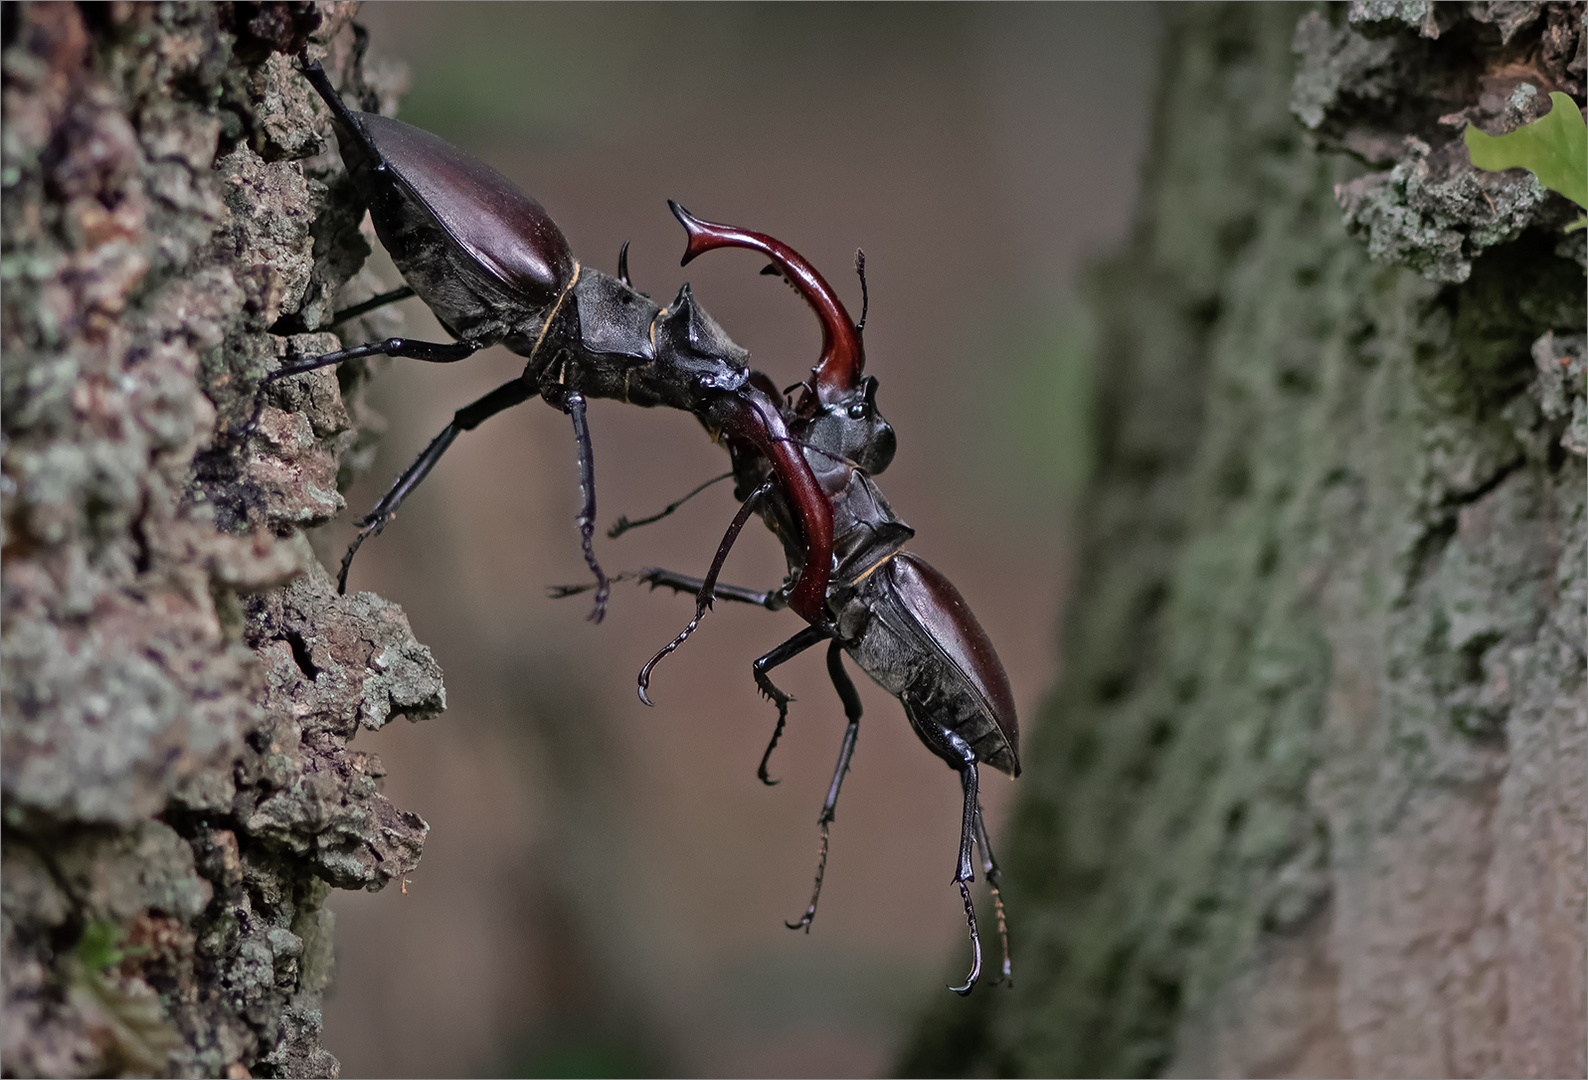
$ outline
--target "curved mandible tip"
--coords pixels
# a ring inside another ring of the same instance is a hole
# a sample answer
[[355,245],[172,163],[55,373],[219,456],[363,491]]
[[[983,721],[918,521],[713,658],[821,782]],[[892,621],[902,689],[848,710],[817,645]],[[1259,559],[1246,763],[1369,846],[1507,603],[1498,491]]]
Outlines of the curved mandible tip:
[[813,309],[822,325],[823,338],[821,355],[813,370],[817,397],[825,404],[853,390],[859,383],[864,364],[863,341],[858,329],[835,292],[815,268],[790,246],[765,234],[698,219],[674,200],[669,200],[669,207],[688,233],[688,244],[680,265],[686,265],[703,252],[723,247],[747,248],[766,255]]

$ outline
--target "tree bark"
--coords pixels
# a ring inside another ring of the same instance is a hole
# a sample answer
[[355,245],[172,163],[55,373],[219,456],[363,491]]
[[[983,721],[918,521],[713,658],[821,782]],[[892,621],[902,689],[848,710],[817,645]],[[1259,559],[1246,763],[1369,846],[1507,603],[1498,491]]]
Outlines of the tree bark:
[[[379,794],[380,762],[347,746],[358,729],[435,715],[445,707],[440,672],[397,608],[368,593],[341,598],[302,535],[343,509],[338,483],[365,458],[378,421],[358,402],[366,368],[319,372],[272,389],[249,432],[260,378],[281,357],[339,347],[325,330],[333,308],[371,294],[356,273],[370,249],[321,104],[295,70],[294,53],[307,42],[332,48],[325,65],[364,109],[392,108],[396,79],[364,58],[347,3],[21,4],[4,6],[4,143],[3,780],[3,1068],[6,1075],[336,1076],[337,1061],[318,1046],[320,997],[330,975],[331,920],[322,905],[330,887],[379,889],[415,867],[427,826]],[[348,335],[385,336],[390,327],[353,324]]]
[[1477,173],[1460,140],[1466,121],[1497,135],[1546,110],[1550,90],[1584,100],[1583,4],[1371,2],[1324,10],[1269,5],[1172,6],[1142,208],[1131,245],[1095,272],[1098,468],[1083,521],[1077,587],[1064,628],[1065,679],[1032,729],[1005,875],[1015,936],[1016,986],[934,1006],[900,1066],[909,1075],[1584,1075],[1585,1064],[1585,583],[1584,234],[1562,232],[1578,211],[1523,171]]

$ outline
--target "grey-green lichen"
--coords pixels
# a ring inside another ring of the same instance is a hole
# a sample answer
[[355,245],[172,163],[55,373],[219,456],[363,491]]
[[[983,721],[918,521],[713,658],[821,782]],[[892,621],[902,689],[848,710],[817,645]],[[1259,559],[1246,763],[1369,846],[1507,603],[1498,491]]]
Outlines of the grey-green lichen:
[[4,841],[0,891],[0,1065],[6,1075],[335,1076],[337,1061],[318,1046],[320,999],[331,973],[331,918],[322,906],[330,887],[378,889],[416,866],[427,826],[380,794],[380,761],[347,745],[358,730],[437,715],[446,705],[439,669],[397,608],[370,594],[340,597],[300,533],[343,508],[339,487],[366,456],[377,421],[359,399],[366,371],[320,372],[272,392],[248,435],[258,378],[285,354],[339,347],[323,327],[358,268],[370,250],[318,103],[290,59],[306,39],[331,48],[326,67],[372,104],[395,84],[363,60],[346,4],[22,5],[7,6],[3,60],[3,415],[0,768]]
[[[1410,266],[1431,281],[1466,281],[1474,258],[1487,248],[1515,240],[1527,227],[1559,231],[1573,218],[1566,200],[1547,192],[1527,170],[1490,173],[1473,167],[1461,137],[1469,123],[1498,136],[1547,110],[1550,91],[1565,91],[1581,101],[1588,58],[1581,10],[1564,3],[1486,2],[1465,5],[1358,1],[1343,12],[1310,11],[1298,22],[1293,45],[1301,64],[1291,89],[1292,111],[1326,148],[1347,150],[1376,171],[1341,182],[1336,192],[1348,229],[1365,243],[1374,260]],[[1581,238],[1562,238],[1567,255],[1583,261]]]

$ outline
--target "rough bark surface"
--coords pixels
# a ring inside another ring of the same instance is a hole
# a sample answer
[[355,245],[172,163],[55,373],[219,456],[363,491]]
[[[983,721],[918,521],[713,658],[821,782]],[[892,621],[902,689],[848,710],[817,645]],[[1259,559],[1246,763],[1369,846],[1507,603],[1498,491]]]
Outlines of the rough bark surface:
[[1006,867],[1018,986],[936,1005],[900,1067],[906,1074],[1137,1075],[1583,1076],[1585,1068],[1585,603],[1584,241],[1562,231],[1576,209],[1521,170],[1482,174],[1469,165],[1459,135],[1468,120],[1497,135],[1540,112],[1555,89],[1583,100],[1583,4],[1367,3],[1316,11],[1288,6],[1173,7],[1143,205],[1133,243],[1096,274],[1099,466],[1082,531],[1083,555],[1065,631],[1065,679],[1034,726]]
[[301,533],[340,511],[339,474],[356,466],[378,422],[357,404],[364,369],[294,379],[263,402],[256,434],[246,434],[260,377],[284,354],[339,347],[323,329],[335,303],[370,295],[356,274],[368,250],[323,110],[289,57],[308,40],[331,49],[325,65],[366,108],[392,107],[393,77],[364,62],[347,4],[5,4],[4,12],[3,391],[3,968],[3,1068],[6,1075],[336,1076],[337,1061],[318,1045],[320,996],[331,973],[329,888],[380,888],[415,867],[427,825],[379,794],[380,762],[348,746],[357,730],[443,710],[442,675],[399,609],[370,594],[340,597]]

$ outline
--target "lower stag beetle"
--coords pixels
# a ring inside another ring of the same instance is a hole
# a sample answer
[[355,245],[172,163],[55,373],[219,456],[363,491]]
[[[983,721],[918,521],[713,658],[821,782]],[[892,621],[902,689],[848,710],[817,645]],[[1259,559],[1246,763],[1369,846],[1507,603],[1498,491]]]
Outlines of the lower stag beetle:
[[[896,516],[870,477],[890,464],[896,447],[893,430],[876,409],[876,379],[863,375],[862,334],[831,287],[797,252],[769,236],[695,219],[675,203],[672,208],[690,235],[683,263],[714,247],[741,247],[761,252],[817,313],[823,329],[822,355],[796,402],[785,403],[771,381],[757,371],[750,379],[783,413],[791,436],[799,444],[832,511],[834,563],[824,609],[805,629],[753,662],[756,685],[779,708],[778,722],[759,769],[762,782],[772,783],[765,768],[784,725],[790,699],[769,678],[770,671],[825,639],[829,674],[849,720],[819,822],[822,843],[810,907],[790,928],[808,930],[817,910],[838,794],[855,748],[862,705],[841,661],[845,651],[873,680],[901,701],[912,728],[929,749],[960,773],[963,793],[963,819],[955,876],[965,907],[973,953],[970,977],[954,991],[968,995],[981,975],[982,958],[975,912],[968,886],[973,879],[972,844],[978,845],[995,902],[1003,951],[1002,980],[1011,974],[1004,909],[978,795],[978,763],[1018,777],[1018,725],[1010,683],[990,641],[954,585],[919,557],[901,549],[915,532]],[[784,543],[792,573],[809,563],[796,523],[811,512],[798,504],[805,496],[776,484],[773,465],[755,446],[730,438],[728,444],[743,505],[704,580],[652,568],[639,575],[642,582],[697,594],[695,619],[640,672],[641,698],[656,664],[688,637],[716,597],[777,609],[785,605],[784,590],[763,592],[716,583],[729,548],[753,505]]]
[[809,554],[808,565],[788,592],[788,605],[812,620],[821,618],[831,561],[831,512],[805,459],[790,442],[780,411],[748,382],[747,356],[694,301],[686,283],[666,308],[631,288],[624,249],[616,279],[577,262],[560,230],[540,205],[491,168],[430,133],[393,119],[347,108],[319,63],[300,53],[301,71],[330,108],[342,158],[384,245],[409,286],[342,314],[341,319],[410,293],[424,301],[456,340],[447,344],[395,338],[290,361],[268,375],[262,385],[350,359],[380,355],[451,364],[499,342],[528,360],[523,374],[461,409],[359,524],[360,531],[342,561],[337,586],[344,589],[349,566],[363,539],[382,530],[459,434],[536,395],[572,417],[583,500],[578,520],[584,557],[595,579],[594,620],[601,619],[610,588],[591,545],[595,506],[593,454],[586,416],[587,397],[610,398],[641,406],[665,405],[694,413],[709,429],[755,450],[773,464],[774,484],[797,509],[793,526]]

